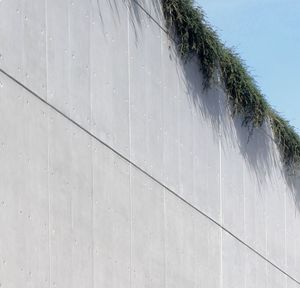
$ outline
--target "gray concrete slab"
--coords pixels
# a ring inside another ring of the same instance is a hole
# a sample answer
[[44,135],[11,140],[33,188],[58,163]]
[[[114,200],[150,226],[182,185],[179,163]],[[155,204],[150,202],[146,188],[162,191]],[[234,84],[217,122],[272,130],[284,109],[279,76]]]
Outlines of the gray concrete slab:
[[[286,269],[286,235],[285,222],[286,214],[285,210],[286,194],[286,190],[287,188],[284,176],[283,176],[281,168],[275,165],[271,171],[271,175],[267,180],[267,189],[265,190],[266,200],[267,240],[267,252],[266,256],[272,261],[282,268],[282,269]],[[274,156],[278,163],[279,156],[277,151],[274,148]]]
[[222,208],[222,224],[228,229],[239,237],[244,238],[245,209],[244,194],[244,183],[245,163],[239,146],[245,137],[247,137],[245,131],[241,126],[241,121],[238,119],[232,119],[229,113],[231,113],[224,94],[220,100],[221,112],[221,125],[220,129],[221,137],[221,178]]
[[[188,64],[184,65],[178,57],[170,44],[170,40],[167,35],[162,34],[163,76],[164,96],[163,111],[164,123],[164,173],[163,182],[170,186],[178,194],[198,208],[207,213],[215,219],[220,219],[220,169],[218,119],[219,115],[219,95],[215,89],[205,94],[201,82],[201,77],[197,65],[193,64]],[[190,83],[197,83],[194,88]],[[202,160],[208,158],[209,157],[209,161]],[[211,111],[212,115],[208,115]]]
[[72,160],[72,124],[65,120],[58,114],[50,110],[49,115],[48,133],[49,137],[49,166],[48,170],[49,208],[49,238],[51,256],[49,260],[50,264],[50,269],[51,285],[58,287],[63,287],[72,286],[72,248],[73,244],[72,229],[72,191],[73,185],[71,173],[73,163]]
[[192,200],[194,181],[194,176],[192,172],[194,170],[193,163],[194,165],[193,156],[193,123],[193,103],[190,97],[190,93],[188,85],[186,84],[185,71],[186,69],[190,69],[194,72],[196,72],[194,76],[195,78],[199,75],[196,69],[196,65],[192,65],[195,63],[189,63],[182,69],[178,69],[179,92],[178,101],[179,112],[178,115],[178,122],[179,136],[178,141],[179,159],[178,163],[179,167],[179,188],[176,192],[183,197],[189,201],[193,201]]
[[[50,247],[51,255],[50,260],[51,266],[50,271],[51,279],[51,283],[57,287],[66,287],[64,285],[92,287],[93,279],[93,264],[92,243],[93,245],[92,220],[92,161],[91,138],[83,131],[79,129],[56,112],[49,111],[49,184],[50,202],[49,206],[50,224]],[[66,271],[62,275],[62,271]]]
[[47,97],[47,101],[67,115],[70,116],[71,104],[71,96],[69,92],[69,64],[71,60],[69,42],[69,27],[70,23],[69,16],[69,9],[70,1],[52,0],[54,1],[47,1],[46,11],[47,27]]
[[[161,29],[156,25],[154,25],[151,19],[137,7],[133,6],[130,10],[129,28],[130,54],[130,120],[131,158],[136,164],[144,169],[156,178],[161,179],[162,175],[163,143],[163,111],[162,107],[163,97],[161,54]],[[137,17],[136,13],[141,13]]]
[[6,77],[1,74],[0,103],[1,156],[0,181],[0,227],[1,231],[0,244],[0,282],[2,287],[13,287],[20,286],[31,287],[35,285],[42,287],[49,287],[49,271],[48,216],[47,157],[47,112],[46,107],[41,107],[39,102]]
[[[264,159],[258,159],[255,155],[258,146],[262,151],[258,153],[268,155],[264,148],[268,149],[264,142],[267,138],[261,133],[256,130],[246,145],[246,152],[249,157],[245,161],[244,167],[245,171],[244,176],[245,210],[245,241],[263,255],[266,255],[267,243],[267,231],[266,227],[267,223],[267,210],[266,193],[267,187],[266,180],[268,176],[267,173],[267,164]],[[250,157],[254,157],[255,161],[252,159]]]
[[[299,268],[299,251],[298,244],[300,240],[300,235],[299,231],[300,223],[300,217],[299,212],[296,205],[295,207],[295,202],[297,198],[297,187],[295,186],[289,188],[293,190],[291,191],[287,190],[286,201],[285,205],[286,205],[285,209],[286,213],[285,215],[286,237],[286,268],[292,276],[293,274],[298,280],[300,275]],[[293,183],[296,184],[298,183]]]
[[162,34],[162,61],[163,83],[163,156],[162,160],[163,178],[164,183],[174,191],[179,191],[179,103],[178,99],[179,95],[179,84],[178,73],[179,65],[176,50],[176,48],[172,46],[170,40],[166,35]]
[[286,280],[286,287],[289,288],[298,288],[299,286],[300,285],[296,283],[292,280],[287,277]]
[[11,1],[6,1],[1,4],[0,12],[1,16],[0,32],[0,36],[2,40],[0,46],[0,67],[6,71],[10,73],[18,79],[23,80],[25,71],[23,65],[23,44],[16,45],[16,43],[22,43],[23,41],[22,34],[23,36],[23,19],[22,0],[13,0]]
[[206,92],[202,91],[201,74],[195,61],[184,65],[175,52],[175,46],[152,18],[159,22],[162,15],[156,1],[139,1],[146,12],[133,1],[98,0],[65,2],[45,1],[34,3],[13,0],[0,2],[0,67],[34,91],[83,127],[122,154],[183,198],[178,198],[151,178],[99,142],[89,136],[86,132],[23,89],[16,82],[0,74],[0,210],[0,282],[3,287],[75,287],[79,286],[130,287],[152,286],[163,287],[216,287],[293,286],[283,273],[271,266],[235,238],[220,230],[219,226],[202,215],[193,206],[225,226],[232,233],[292,276],[299,279],[300,250],[297,245],[300,239],[299,220],[299,183],[294,179],[290,184],[284,174],[276,146],[269,139],[270,129],[264,126],[261,135],[255,132],[249,140],[248,132],[238,119],[232,120],[221,88],[216,85]]
[[193,212],[183,203],[173,196],[166,193],[166,287],[194,287],[197,285],[196,278],[197,280],[196,254],[194,249],[195,245],[194,218]]
[[245,286],[243,286],[247,288],[254,287],[267,287],[267,263],[260,257],[251,251],[247,249],[245,249],[246,254],[245,269]]
[[240,287],[245,287],[246,263],[246,253],[247,251],[244,246],[230,235],[224,231],[222,234],[222,287],[226,288],[233,287],[235,288]]
[[211,224],[208,220],[204,218],[172,194],[166,193],[166,239],[166,287],[197,287],[205,284],[209,287],[219,287],[221,274],[220,269],[221,252],[220,248],[221,241],[219,228]]
[[132,241],[131,239],[132,254],[131,287],[165,287],[165,223],[164,188],[159,185],[142,173],[133,168],[131,171],[130,183],[132,212]]
[[93,140],[93,243],[94,249],[93,264],[94,286],[99,287],[130,287],[131,273],[131,209],[129,164],[117,156],[102,145]]
[[[47,78],[46,41],[47,32],[46,29],[46,0],[41,0],[36,2],[26,1],[21,2],[21,7],[23,22],[23,34],[18,34],[19,40],[17,43],[23,43],[23,80],[22,82],[41,97],[45,99],[47,98]],[[10,55],[13,57],[14,53]]]
[[138,5],[135,3],[139,3],[137,4],[142,7],[143,10],[152,17],[157,24],[163,27],[165,27],[165,23],[164,18],[162,13],[162,9],[160,0],[146,1],[148,0],[126,0],[129,1],[131,4],[131,6]]
[[71,96],[70,104],[71,108],[70,112],[71,118],[87,129],[91,129],[91,108],[90,85],[90,20],[91,16],[90,3],[89,1],[80,0],[78,1],[71,1],[69,8],[69,51],[70,49],[69,58],[69,70],[68,74],[69,78],[69,92]]
[[0,46],[0,67],[15,77],[37,93],[46,100],[46,39],[45,6],[45,0],[42,0],[36,3],[26,2],[16,0],[3,2],[0,8],[1,18],[1,25],[0,35],[3,40]]
[[[219,89],[215,89],[213,88],[207,91],[203,91],[202,83],[198,80],[202,77],[195,66],[192,75],[194,74],[193,82],[197,83],[196,87],[193,88],[189,87],[188,97],[192,97],[193,105],[192,114],[193,112],[193,131],[192,135],[193,139],[193,149],[192,153],[193,163],[193,175],[194,183],[192,201],[197,208],[204,212],[217,221],[221,223],[221,192],[220,175],[221,171],[219,117],[220,109],[219,105],[220,95]],[[193,77],[188,75],[185,77]]]
[[[90,66],[91,72],[90,76],[92,113],[92,132],[104,141],[116,149],[128,158],[130,149],[129,144],[129,95],[130,91],[129,74],[130,70],[129,63],[129,56],[128,3],[125,1],[101,0],[93,0],[91,3],[90,48]],[[112,52],[115,57],[110,57]]]
[[196,261],[195,265],[196,271],[196,283],[197,287],[201,287],[205,286],[210,287],[220,287],[222,282],[221,269],[221,239],[221,229],[197,213],[195,212],[195,220],[194,224],[195,238],[195,244],[194,249],[196,257]]
[[267,285],[266,287],[286,287],[287,283],[287,281],[286,276],[281,273],[280,271],[276,270],[273,266],[269,265],[267,265]]
[[94,273],[93,269],[94,265],[93,256],[93,246],[94,242],[93,235],[93,188],[92,155],[92,140],[88,134],[74,126],[72,126],[70,131],[71,133],[71,140],[72,146],[71,150],[72,156],[72,168],[70,171],[70,181],[69,185],[72,192],[71,206],[72,216],[72,271],[72,286],[79,287],[93,287],[93,277]]

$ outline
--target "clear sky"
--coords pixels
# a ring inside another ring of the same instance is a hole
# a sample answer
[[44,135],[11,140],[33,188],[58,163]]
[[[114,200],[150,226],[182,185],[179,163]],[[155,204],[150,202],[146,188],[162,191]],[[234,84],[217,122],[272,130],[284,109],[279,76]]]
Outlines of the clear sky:
[[235,49],[245,61],[256,80],[259,86],[271,105],[294,125],[300,135],[300,0],[195,0],[205,12],[208,20],[217,31],[222,41],[229,47],[235,47]]

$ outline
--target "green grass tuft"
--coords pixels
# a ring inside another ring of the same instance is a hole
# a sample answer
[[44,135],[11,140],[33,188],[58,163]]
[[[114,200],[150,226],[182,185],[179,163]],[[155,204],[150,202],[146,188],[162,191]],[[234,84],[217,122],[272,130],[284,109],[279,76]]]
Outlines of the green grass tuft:
[[203,75],[203,84],[205,89],[209,87],[214,79],[214,75],[219,74],[230,103],[232,109],[233,115],[240,115],[243,120],[243,125],[249,127],[251,132],[256,128],[262,126],[266,121],[270,123],[273,131],[274,137],[280,151],[283,163],[290,171],[294,171],[300,168],[300,138],[293,127],[270,106],[261,92],[256,83],[237,53],[230,49],[226,48],[219,38],[216,32],[206,21],[205,16],[201,8],[195,6],[193,0],[161,0],[165,17],[169,30],[175,33],[174,37],[180,54],[186,60],[196,56],[200,64],[200,69]]
[[183,58],[189,58],[195,56],[197,56],[200,62],[204,78],[204,83],[205,87],[208,87],[215,72],[215,68],[218,64],[220,49],[220,42],[216,33],[210,26],[205,23],[205,19],[203,11],[198,7],[194,7],[192,0],[162,0],[165,17],[169,28],[174,28],[178,46],[178,50]]
[[223,50],[219,62],[222,80],[224,84],[224,87],[230,101],[232,107],[233,115],[237,114],[241,115],[245,126],[251,126],[251,128],[259,127],[265,122],[270,108],[267,102],[257,86],[254,80],[248,72],[239,56],[230,49],[223,48]]
[[282,117],[275,111],[271,111],[269,114],[270,122],[271,120],[271,125],[276,143],[281,153],[282,159],[285,165],[289,168],[291,172],[294,172],[300,168],[300,138],[294,128],[289,123],[289,122]]

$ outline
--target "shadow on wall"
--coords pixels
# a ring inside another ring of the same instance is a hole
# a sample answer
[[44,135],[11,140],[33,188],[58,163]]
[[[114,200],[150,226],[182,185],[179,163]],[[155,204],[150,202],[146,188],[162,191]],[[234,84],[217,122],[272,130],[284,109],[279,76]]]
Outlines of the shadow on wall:
[[293,175],[287,175],[287,182],[291,190],[293,199],[295,203],[298,210],[299,212],[300,210],[300,171],[299,171]]
[[[115,27],[114,28],[118,29],[119,26],[122,25],[122,18],[121,11],[125,9],[129,6],[129,1],[131,0],[92,0],[94,4],[93,3],[94,9],[98,10],[94,13],[97,13],[99,17],[100,21],[102,32],[104,36],[111,27],[112,21]],[[107,17],[109,14],[109,22],[107,18]]]
[[[203,81],[199,67],[198,59],[191,59],[187,61],[180,64],[183,69],[184,75],[183,79],[190,102],[194,105],[197,111],[211,126],[214,130],[214,137],[220,137],[222,153],[228,153],[231,147],[237,148],[245,162],[246,170],[255,173],[254,179],[256,179],[258,192],[262,195],[265,193],[266,185],[272,186],[269,189],[277,190],[281,188],[278,184],[278,177],[282,178],[293,198],[299,213],[300,211],[300,175],[291,175],[283,168],[278,150],[272,136],[271,129],[266,122],[263,127],[252,130],[244,126],[242,119],[237,115],[233,117],[228,99],[220,83],[216,81],[209,89],[204,90],[203,85]],[[240,163],[235,163],[235,159],[232,159],[232,165],[239,165]]]
[[[196,58],[186,60],[176,60],[180,63],[177,63],[176,67],[183,67],[183,77],[180,77],[180,73],[181,72],[177,71],[178,77],[184,84],[185,89],[187,94],[189,98],[189,102],[194,105],[196,113],[198,114],[209,123],[213,130],[213,136],[215,141],[218,141],[220,134],[220,116],[221,112],[220,101],[220,97],[219,92],[216,86],[208,90],[203,90],[203,79],[202,75],[199,70],[199,64]],[[176,59],[180,59],[180,55],[177,55]]]
[[[282,167],[276,146],[272,138],[271,131],[267,124],[263,127],[255,130],[251,134],[248,128],[243,126],[241,118],[237,116],[233,118],[231,116],[230,105],[224,92],[220,84],[213,85],[210,89],[203,91],[202,78],[197,59],[191,59],[185,62],[177,54],[169,50],[170,58],[176,62],[176,67],[184,67],[177,71],[178,77],[182,82],[187,95],[189,95],[189,102],[196,108],[195,111],[212,127],[214,140],[218,142],[221,138],[221,145],[222,153],[227,153],[229,147],[238,147],[238,150],[245,161],[246,169],[253,171],[258,185],[259,192],[263,195],[266,183],[273,183],[276,190],[276,177],[280,176],[287,184],[298,209],[300,212],[300,176],[289,175]],[[140,42],[139,36],[143,31],[144,13],[151,13],[151,17],[155,19],[161,19],[162,14],[160,0],[151,1],[145,0],[93,0],[97,2],[97,6],[103,32],[104,34],[107,28],[104,20],[101,2],[108,2],[105,5],[111,9],[110,16],[113,15],[113,21],[117,28],[120,23],[120,8],[124,9],[124,5],[129,8],[129,25],[133,31],[135,46]],[[173,46],[168,49],[173,50]],[[274,170],[278,171],[274,174]]]
[[220,85],[215,79],[215,84],[212,84],[210,88],[204,90],[203,85],[203,79],[200,71],[199,70],[199,64],[197,59],[192,59],[180,65],[183,67],[184,75],[183,79],[188,94],[190,98],[190,102],[196,107],[197,113],[200,113],[205,120],[209,122],[215,132],[214,136],[220,138],[222,150],[224,154],[229,147],[238,148],[241,154],[249,165],[257,172],[257,178],[260,182],[264,181],[265,177],[270,175],[262,175],[261,170],[269,173],[271,167],[277,164],[271,152],[271,147],[272,139],[262,132],[266,127],[254,130],[253,133],[246,127],[243,126],[242,121],[238,116],[234,117],[231,116],[230,105],[227,100],[227,98]]
[[127,0],[130,2],[129,11],[129,24],[133,31],[135,41],[135,45],[137,46],[140,39],[139,40],[139,35],[143,32],[142,29],[143,26],[142,23],[143,16],[142,18],[141,13],[143,13],[139,4],[134,0]]
[[[136,45],[139,40],[139,35],[142,30],[142,22],[145,16],[140,13],[146,14],[150,17],[154,19],[157,23],[159,21],[156,19],[161,19],[162,13],[160,2],[161,0],[108,0],[95,0],[101,24],[103,34],[105,34],[105,31],[108,27],[103,15],[107,11],[103,11],[103,7],[109,7],[110,11],[108,14],[113,20],[116,28],[121,24],[121,20],[120,9],[124,9],[124,7],[128,7],[129,15],[128,15],[131,28],[133,28],[134,32],[135,39]],[[109,26],[111,23],[109,21]]]
[[[162,13],[161,0],[126,0],[124,1],[128,2],[129,8],[129,19],[130,25],[134,32],[135,42],[136,46],[140,39],[139,38],[139,34],[143,32],[142,29],[143,26],[142,23],[144,20],[146,14],[150,18],[158,24],[163,14]],[[143,15],[140,14],[143,13]]]

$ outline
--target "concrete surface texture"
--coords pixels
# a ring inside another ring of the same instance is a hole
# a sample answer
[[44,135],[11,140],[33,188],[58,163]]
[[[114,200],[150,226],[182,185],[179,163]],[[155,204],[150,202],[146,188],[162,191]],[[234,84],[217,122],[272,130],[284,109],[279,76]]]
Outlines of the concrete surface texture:
[[285,174],[270,131],[267,126],[255,131],[251,138],[239,119],[232,120],[224,92],[217,84],[208,91],[203,91],[199,69],[195,60],[184,64],[177,55],[175,46],[166,33],[159,0],[40,0],[36,1],[2,0],[0,4],[0,260],[0,287],[103,287],[108,288],[125,287],[185,287],[230,288],[253,287],[292,288],[300,287],[300,218],[299,214],[300,178]]

